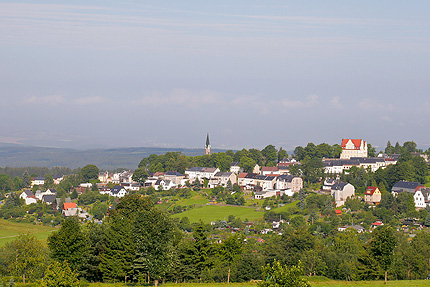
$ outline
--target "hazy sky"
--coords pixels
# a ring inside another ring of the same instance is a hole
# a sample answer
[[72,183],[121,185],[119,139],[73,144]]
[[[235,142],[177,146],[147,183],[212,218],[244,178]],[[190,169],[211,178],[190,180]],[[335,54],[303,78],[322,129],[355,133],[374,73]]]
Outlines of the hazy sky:
[[362,138],[376,146],[385,146],[387,140],[398,141],[414,140],[423,148],[430,148],[430,1],[274,1],[268,0],[196,1],[81,1],[0,1],[0,142],[17,142],[31,145],[81,148],[100,147],[158,146],[177,147],[203,147],[208,130],[212,146],[218,148],[262,147],[271,144],[289,149],[312,142],[340,143],[342,138]]

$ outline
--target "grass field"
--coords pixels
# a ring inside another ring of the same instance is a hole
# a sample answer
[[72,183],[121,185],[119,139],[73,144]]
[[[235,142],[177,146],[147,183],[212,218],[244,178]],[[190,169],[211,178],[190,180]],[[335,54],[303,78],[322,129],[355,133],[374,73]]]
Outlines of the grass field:
[[24,233],[29,233],[35,235],[37,239],[41,240],[42,242],[46,242],[47,237],[52,231],[57,229],[52,227],[40,225],[35,225],[27,223],[18,223],[1,219],[0,220],[0,246],[2,246],[8,242],[13,241],[19,234]]
[[206,223],[210,223],[211,221],[222,220],[227,220],[229,215],[233,215],[242,219],[243,220],[247,219],[251,221],[261,219],[263,218],[263,211],[257,211],[253,208],[249,207],[237,206],[230,206],[208,205],[204,205],[204,206],[192,208],[184,212],[172,215],[173,218],[179,218],[188,217],[191,222],[197,222],[201,220]]
[[[343,281],[323,280],[319,281],[315,281],[311,279],[310,282],[311,286],[320,287],[337,287],[346,286],[369,287],[381,287],[385,286],[400,287],[413,287],[430,286],[430,280],[416,280],[388,281],[388,284],[384,284],[384,281]],[[178,284],[170,283],[158,286],[173,287],[212,287],[210,286],[219,287],[250,287],[257,286],[257,283],[253,282],[248,282],[246,283],[233,283],[229,284],[225,283],[206,283],[202,284],[198,283],[184,283]],[[122,284],[96,283],[90,285],[90,287],[124,287],[128,285]]]

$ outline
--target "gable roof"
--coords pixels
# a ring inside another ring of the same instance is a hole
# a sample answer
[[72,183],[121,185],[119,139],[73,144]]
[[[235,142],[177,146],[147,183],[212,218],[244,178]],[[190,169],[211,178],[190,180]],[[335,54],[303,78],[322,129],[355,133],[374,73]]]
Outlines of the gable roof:
[[344,188],[348,183],[342,182],[336,182],[336,183],[332,185],[332,190],[343,190]]
[[366,190],[365,193],[365,195],[373,195],[374,193],[378,188],[378,187],[369,186]]
[[420,187],[423,186],[422,184],[418,182],[400,181],[399,181],[392,187],[392,191],[397,192],[401,192],[405,191],[413,193],[414,192]]
[[54,194],[46,194],[42,196],[42,202],[54,203],[53,202],[55,201],[56,197],[56,195]]
[[184,176],[184,175],[176,171],[168,171],[163,175],[168,176]]
[[277,171],[279,170],[277,166],[273,167],[263,166],[261,169],[261,171],[270,171],[274,172],[272,171]]
[[354,149],[360,149],[360,147],[362,143],[363,142],[365,142],[361,139],[343,139],[342,142],[342,148],[345,149],[348,142],[351,141],[353,143],[354,147]]
[[63,204],[63,209],[66,210],[70,208],[76,208],[77,206],[75,202],[71,202],[67,203],[67,202]]
[[110,192],[112,193],[110,194],[117,194],[124,188],[122,187],[123,186],[117,185],[113,187]]

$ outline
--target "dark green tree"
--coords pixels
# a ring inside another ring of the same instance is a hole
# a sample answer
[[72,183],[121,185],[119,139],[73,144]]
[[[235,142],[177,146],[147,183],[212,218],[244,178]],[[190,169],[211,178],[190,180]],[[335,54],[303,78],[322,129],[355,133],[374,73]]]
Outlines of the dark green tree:
[[78,279],[78,274],[71,269],[66,261],[62,263],[54,262],[50,265],[49,265],[45,275],[42,282],[42,287],[77,287],[81,285]]
[[269,264],[263,268],[263,276],[264,280],[258,283],[258,287],[279,287],[283,286],[294,287],[309,287],[311,286],[307,280],[308,279],[303,278],[304,273],[303,268],[300,262],[298,266],[294,265],[290,266],[283,265],[278,261],[276,259],[272,265]]
[[30,186],[31,182],[29,174],[27,171],[28,170],[25,170],[22,176],[22,184],[24,188],[28,188]]
[[271,145],[267,145],[261,152],[262,153],[264,160],[264,164],[268,166],[275,166],[277,163],[278,158],[278,154],[276,149],[275,146]]
[[385,273],[385,284],[387,281],[387,277],[388,271],[392,263],[393,259],[393,253],[395,246],[396,248],[397,240],[393,228],[389,226],[385,225],[386,226],[379,227],[375,229],[372,235],[372,238],[370,242],[370,250],[373,255],[380,266]]
[[91,164],[84,166],[80,171],[80,173],[79,173],[81,177],[83,182],[90,182],[90,180],[98,180],[99,170],[99,169],[96,165]]
[[82,230],[79,222],[77,218],[73,217],[68,217],[63,221],[59,230],[54,232],[49,235],[48,240],[48,247],[51,252],[51,257],[55,260],[61,263],[67,261],[70,265],[72,269],[78,271],[82,271],[81,261],[84,255],[87,251],[88,247],[87,243],[88,239],[86,235]]
[[143,184],[149,176],[145,168],[144,167],[136,169],[133,173],[132,180],[141,184]]

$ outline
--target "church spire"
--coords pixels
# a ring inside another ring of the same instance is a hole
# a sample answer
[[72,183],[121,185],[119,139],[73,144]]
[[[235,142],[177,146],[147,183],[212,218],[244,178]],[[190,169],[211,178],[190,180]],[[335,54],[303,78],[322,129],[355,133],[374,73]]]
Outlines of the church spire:
[[210,155],[211,153],[211,147],[209,139],[209,133],[207,133],[207,135],[205,147],[205,155]]

